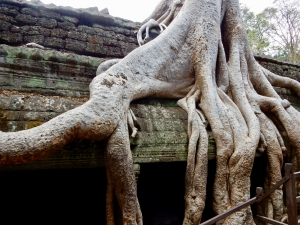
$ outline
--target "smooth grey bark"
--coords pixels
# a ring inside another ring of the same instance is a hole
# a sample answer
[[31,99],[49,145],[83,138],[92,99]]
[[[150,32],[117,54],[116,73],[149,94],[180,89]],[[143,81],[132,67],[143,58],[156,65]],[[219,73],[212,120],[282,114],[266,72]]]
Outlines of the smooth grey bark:
[[[126,57],[118,62],[108,62],[99,67],[101,72],[90,84],[90,100],[85,104],[33,129],[14,133],[0,133],[0,165],[21,163],[42,158],[58,150],[72,140],[78,138],[84,138],[94,140],[106,140],[107,146],[105,153],[108,180],[107,199],[107,224],[114,225],[112,199],[115,194],[123,214],[123,224],[142,224],[142,216],[137,198],[132,159],[129,144],[128,125],[134,132],[133,117],[128,104],[133,100],[151,96],[162,98],[175,98],[180,99],[178,103],[188,114],[189,149],[186,176],[186,191],[185,195],[186,205],[184,225],[200,224],[206,196],[205,190],[207,175],[207,135],[204,124],[204,115],[209,121],[217,147],[217,160],[213,203],[215,211],[219,214],[249,199],[250,177],[256,150],[266,151],[269,159],[268,181],[269,185],[281,179],[279,172],[282,165],[282,152],[286,150],[280,134],[276,129],[279,125],[286,132],[299,166],[300,158],[300,141],[297,137],[300,129],[300,115],[287,101],[280,98],[272,86],[288,87],[300,93],[299,84],[289,79],[280,77],[262,68],[255,60],[250,49],[240,16],[239,0],[162,0],[150,18],[169,27],[159,37],[132,52]],[[221,224],[254,224],[249,206],[218,223]],[[271,198],[274,218],[283,218],[281,195],[280,191]],[[148,26],[147,21],[140,32],[141,41],[143,31]]]

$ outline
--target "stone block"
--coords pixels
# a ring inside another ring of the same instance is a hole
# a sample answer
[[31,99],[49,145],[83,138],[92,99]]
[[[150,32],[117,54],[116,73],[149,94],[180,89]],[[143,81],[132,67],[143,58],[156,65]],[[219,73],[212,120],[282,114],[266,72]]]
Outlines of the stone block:
[[128,29],[127,29],[120,27],[113,27],[114,32],[120,34],[126,35],[127,36],[131,35],[131,31]]
[[95,29],[95,33],[100,36],[107,37],[112,38],[110,37],[115,37],[116,33],[112,30],[107,30],[100,28],[93,28]]
[[52,29],[51,32],[51,36],[54,37],[63,38],[67,37],[68,33],[69,32],[62,30],[64,29],[57,28],[59,29]]
[[42,10],[40,11],[43,16],[43,17],[57,20],[58,21],[63,21],[63,20],[62,16],[58,13],[44,10]]
[[12,26],[12,24],[8,22],[4,21],[0,19],[0,30],[2,31],[6,31],[10,30],[10,29]]
[[96,44],[88,42],[86,47],[85,52],[86,53],[94,55],[107,55],[108,49],[108,47],[101,44]]
[[99,11],[98,7],[89,7],[87,8],[81,8],[82,11],[93,13],[98,13]]
[[98,44],[103,45],[104,43],[105,42],[103,37],[101,36],[95,35],[91,35],[87,37],[89,38],[87,39],[89,43],[94,44]]
[[16,33],[20,33],[22,31],[20,27],[13,25],[10,30],[11,32]]
[[57,21],[54,19],[50,19],[42,18],[38,20],[38,24],[42,26],[43,27],[51,29],[55,28],[57,25]]
[[19,24],[30,24],[32,25],[37,23],[37,18],[31,16],[31,15],[30,15],[21,14],[17,15],[15,19],[19,22],[21,23]]
[[124,44],[120,44],[121,51],[124,56],[125,56],[138,47],[138,46],[137,44],[127,43],[122,43]]
[[59,38],[52,37],[48,37],[45,39],[44,46],[47,47],[59,49],[63,49],[65,46],[65,41],[63,39]]
[[119,47],[115,47],[107,46],[107,56],[119,58],[123,58],[124,56],[122,53],[121,49]]
[[23,8],[21,11],[22,15],[23,14],[29,15],[35,17],[39,17],[42,15],[40,13],[36,11],[31,8]]
[[100,12],[99,10],[100,13],[109,15],[109,11],[108,8],[106,8],[102,9]]
[[21,29],[23,34],[26,35],[42,35],[46,37],[50,36],[51,30],[46,28],[44,28],[40,26],[22,26]]
[[62,22],[58,22],[58,27],[64,30],[68,31],[75,30],[76,28],[76,27],[73,23],[66,21]]
[[33,42],[38,44],[43,45],[44,43],[45,37],[42,35],[35,35],[33,36],[24,36],[24,44]]
[[90,34],[95,34],[94,30],[92,30],[94,29],[85,25],[80,25],[77,27],[77,31],[80,32],[82,32]]
[[78,19],[74,17],[64,16],[63,18],[64,20],[72,23],[76,25],[80,22],[79,21]]
[[7,7],[4,5],[3,4],[0,8],[0,14],[3,14],[14,17],[18,15],[19,14],[18,9],[18,7],[13,8],[11,7]]
[[15,21],[14,17],[9,16],[1,14],[0,15],[0,20],[1,20],[14,24],[16,23],[16,19]]
[[85,49],[87,44],[85,43],[87,42],[84,42],[72,39],[67,38],[66,41],[66,49],[71,51],[83,53]]
[[116,39],[113,37],[107,38],[109,37],[102,37],[101,39],[104,41],[102,42],[106,44],[104,45],[115,47],[119,47],[119,45],[117,39]]
[[72,31],[68,32],[68,37],[74,39],[86,42],[87,40],[87,33],[81,32]]
[[23,38],[22,34],[18,33],[13,33],[6,31],[2,31],[4,32],[0,32],[0,43],[18,44],[22,44],[23,42]]

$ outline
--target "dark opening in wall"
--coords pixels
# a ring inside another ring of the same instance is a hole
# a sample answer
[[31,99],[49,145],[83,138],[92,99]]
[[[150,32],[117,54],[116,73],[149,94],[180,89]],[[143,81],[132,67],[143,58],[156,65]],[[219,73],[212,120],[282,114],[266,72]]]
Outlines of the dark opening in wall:
[[[88,225],[97,224],[105,224],[105,206],[106,184],[106,176],[104,167],[97,169],[48,170],[34,171],[0,172],[1,186],[0,184],[1,202],[1,221],[10,221],[6,224],[12,224],[27,223],[32,225],[49,223],[58,224],[84,224]],[[181,225],[184,217],[184,189],[186,162],[174,162],[172,163],[164,163],[142,164],[138,184],[138,195],[144,219],[144,225]],[[252,185],[251,190],[251,197],[255,196],[255,188],[258,186],[263,186],[266,168],[266,157],[261,157],[255,159],[251,180]],[[212,208],[212,196],[215,168],[215,160],[210,160],[208,166],[209,176],[208,176],[206,205],[203,215],[203,221],[210,219],[214,216]],[[116,203],[116,225],[122,224],[121,215]],[[253,212],[255,215],[256,210],[254,205]]]
[[56,170],[27,171],[7,172],[1,172],[0,177],[1,183],[0,187],[1,199],[1,224],[29,224],[33,225],[50,224],[84,224],[88,225],[95,224],[105,224],[105,205],[106,183],[106,177],[104,167],[99,169],[88,169]]
[[[144,219],[144,225],[181,225],[184,217],[184,183],[186,166],[186,162],[175,162],[171,163],[142,164],[138,184],[138,195]],[[202,218],[202,222],[210,219],[215,216],[212,205],[212,201],[214,178],[216,164],[215,160],[209,160],[208,167],[207,193],[206,204]],[[256,196],[256,187],[263,187],[266,168],[266,158],[263,156],[255,159],[253,170],[251,176],[251,197]],[[256,213],[256,208],[253,204],[252,209],[254,216]]]
[[144,225],[166,225],[164,224],[173,225],[182,224],[184,213],[184,183],[186,162],[177,162],[175,163],[164,163],[142,164],[138,184],[138,194],[144,221]]

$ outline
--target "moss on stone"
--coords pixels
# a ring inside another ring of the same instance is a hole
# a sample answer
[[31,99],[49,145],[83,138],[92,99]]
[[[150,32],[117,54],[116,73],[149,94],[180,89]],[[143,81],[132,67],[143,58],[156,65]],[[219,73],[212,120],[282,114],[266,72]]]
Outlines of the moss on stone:
[[34,77],[30,79],[29,82],[24,85],[25,87],[38,88],[45,88],[46,86],[45,81],[39,78],[36,78]]
[[38,126],[42,124],[43,124],[43,122],[35,121],[29,121],[24,124],[24,129],[30,129]]

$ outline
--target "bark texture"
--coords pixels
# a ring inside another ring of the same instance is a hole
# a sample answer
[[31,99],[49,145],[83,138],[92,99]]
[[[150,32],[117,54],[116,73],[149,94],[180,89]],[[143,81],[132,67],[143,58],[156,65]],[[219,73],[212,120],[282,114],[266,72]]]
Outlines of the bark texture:
[[[293,89],[296,93],[300,93],[299,84],[293,80],[275,75],[263,68],[256,62],[250,49],[242,23],[238,0],[162,0],[158,6],[138,33],[139,44],[144,44],[143,32],[148,32],[151,27],[160,25],[165,30],[154,40],[135,50],[122,60],[108,62],[99,67],[99,74],[90,84],[90,100],[81,106],[57,117],[39,127],[26,131],[11,133],[0,133],[0,161],[1,165],[30,161],[44,157],[59,149],[67,143],[76,138],[84,138],[94,140],[106,140],[107,146],[105,154],[108,180],[107,199],[107,224],[114,225],[113,198],[116,197],[123,214],[123,225],[142,225],[142,216],[137,198],[131,153],[129,143],[128,125],[134,137],[136,130],[133,122],[135,118],[129,107],[130,101],[150,96],[180,99],[178,103],[188,114],[189,153],[187,162],[185,199],[186,205],[184,225],[200,224],[206,195],[208,137],[205,127],[205,117],[209,122],[216,143],[217,159],[213,205],[217,215],[249,199],[250,177],[256,150],[268,152],[268,178],[265,186],[271,186],[281,178],[282,154],[286,149],[280,131],[285,133],[291,145],[290,149],[297,158],[297,169],[300,162],[300,141],[297,137],[300,125],[299,114],[286,100],[282,100],[271,85]],[[254,224],[250,207],[232,215],[218,224]],[[277,219],[283,218],[282,192],[278,189],[271,197],[269,203],[269,215]]]

